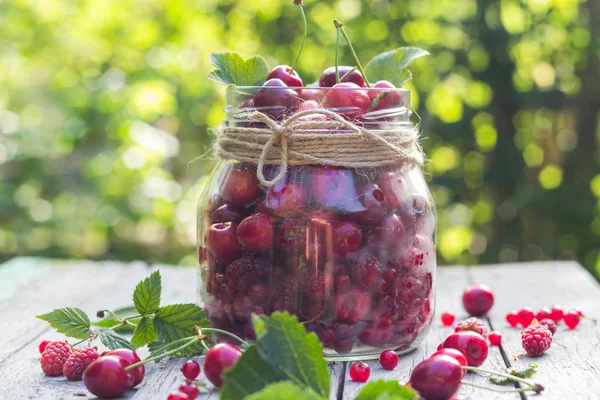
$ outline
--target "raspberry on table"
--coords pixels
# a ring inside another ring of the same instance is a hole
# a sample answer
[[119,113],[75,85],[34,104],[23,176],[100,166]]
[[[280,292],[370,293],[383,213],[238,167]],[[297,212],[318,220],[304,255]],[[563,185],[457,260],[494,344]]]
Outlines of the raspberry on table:
[[552,319],[547,318],[540,321],[539,321],[541,326],[542,325],[545,326],[552,334],[553,335],[555,334],[557,329],[557,325],[555,321]]
[[71,353],[71,347],[65,342],[53,342],[48,344],[42,354],[40,363],[44,374],[48,376],[59,376],[63,374],[63,369],[64,365]]
[[551,347],[552,341],[552,335],[549,329],[539,323],[534,319],[531,325],[524,330],[521,334],[522,345],[528,355],[533,357],[540,356]]
[[90,364],[99,357],[97,351],[93,348],[83,348],[85,349],[78,350],[71,354],[67,360],[64,364],[63,369],[64,376],[68,379],[74,381],[81,380],[83,373],[89,364]]

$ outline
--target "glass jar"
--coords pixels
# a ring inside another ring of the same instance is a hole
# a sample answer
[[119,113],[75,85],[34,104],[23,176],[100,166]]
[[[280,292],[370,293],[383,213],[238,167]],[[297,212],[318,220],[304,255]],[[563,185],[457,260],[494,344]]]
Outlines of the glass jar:
[[[287,311],[305,323],[307,330],[314,331],[323,343],[325,355],[338,360],[375,358],[385,349],[393,349],[400,353],[414,349],[426,334],[433,315],[436,259],[434,203],[419,167],[395,164],[374,168],[347,168],[325,165],[289,165],[282,180],[270,187],[259,184],[256,164],[220,159],[199,201],[198,219],[199,268],[200,272],[199,295],[213,327],[229,331],[250,341],[255,338],[250,319],[251,313],[266,314],[276,311]],[[299,110],[327,105],[327,93],[339,89],[323,88],[250,88],[228,87],[225,126],[265,127],[260,123],[247,121],[250,112],[259,111],[279,122]],[[385,90],[361,89],[370,96],[370,111],[363,113],[351,104],[343,107],[329,108],[357,125],[375,132],[384,132],[409,124],[409,91],[402,89]],[[259,102],[260,96],[283,97],[274,90],[285,90],[295,93],[297,104],[273,101],[266,106]],[[279,165],[265,165],[263,172],[266,180],[279,174]],[[345,134],[344,129],[324,133]],[[347,96],[342,91],[335,96]],[[230,340],[226,335],[218,340]],[[309,118],[327,118],[317,115]]]

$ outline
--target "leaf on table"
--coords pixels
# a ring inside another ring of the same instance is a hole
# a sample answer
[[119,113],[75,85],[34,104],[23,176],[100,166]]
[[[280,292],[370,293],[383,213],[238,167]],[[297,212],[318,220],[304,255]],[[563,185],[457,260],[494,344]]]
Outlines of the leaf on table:
[[36,316],[36,318],[46,321],[58,332],[64,334],[65,336],[77,339],[87,339],[91,334],[91,323],[87,315],[80,308],[68,307],[66,308],[56,309],[49,313]]
[[216,82],[227,85],[248,86],[261,86],[265,81],[269,71],[265,60],[259,56],[255,56],[249,59],[245,60],[237,53],[210,53],[209,60],[215,69],[208,74],[208,78]]
[[157,270],[152,273],[149,277],[139,282],[134,291],[133,300],[136,310],[142,315],[154,313],[160,307],[161,293],[162,288],[161,285],[161,279],[160,272]]
[[381,53],[375,56],[367,65],[365,71],[369,81],[375,82],[381,80],[386,80],[392,83],[397,87],[402,87],[412,76],[409,70],[406,69],[411,62],[416,59],[430,54],[425,50],[414,47],[402,47],[397,49]]
[[158,337],[157,333],[155,332],[152,320],[150,317],[142,317],[137,324],[132,338],[131,339],[131,343],[137,348],[141,347],[151,342],[155,341]]
[[390,381],[378,380],[376,381],[372,381],[365,385],[355,400],[412,400],[418,398],[418,393],[409,387],[400,385],[398,381]]
[[[188,303],[186,304],[178,304],[165,306],[158,309],[155,314],[153,321],[153,327],[159,339],[151,346],[151,351],[176,340],[194,335],[194,326],[204,327],[208,327],[208,322],[206,319],[206,313],[197,304]],[[180,355],[202,354],[203,348],[200,343],[195,343],[183,351]]]
[[122,348],[127,348],[135,351],[135,347],[124,337],[120,335],[112,330],[102,330],[98,332],[98,336],[100,340],[105,346],[111,350]]
[[312,391],[299,387],[291,381],[280,381],[269,385],[260,391],[248,396],[244,397],[244,400],[279,400],[283,399],[306,400],[326,400]]

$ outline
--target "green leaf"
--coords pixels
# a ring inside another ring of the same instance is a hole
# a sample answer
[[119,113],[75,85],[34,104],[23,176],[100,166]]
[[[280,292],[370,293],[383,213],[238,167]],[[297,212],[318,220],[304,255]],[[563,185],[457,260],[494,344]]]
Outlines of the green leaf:
[[[194,335],[193,326],[208,327],[208,323],[205,312],[195,304],[188,303],[186,304],[178,304],[165,306],[158,309],[153,320],[153,327],[159,338],[153,346],[154,349],[176,340]],[[200,343],[196,343],[185,350],[181,355],[189,355],[202,353],[203,348]]]
[[282,381],[276,383],[270,384],[260,391],[248,396],[243,399],[246,400],[279,400],[283,399],[306,400],[327,400],[321,397],[320,397],[313,392],[302,388],[289,381]]
[[367,65],[365,71],[369,81],[374,82],[381,80],[386,80],[391,82],[397,87],[402,87],[411,77],[410,71],[406,69],[411,62],[416,59],[430,54],[427,51],[419,48],[411,47],[402,47],[397,49],[381,53],[374,57]]
[[261,390],[269,383],[284,380],[291,380],[302,389],[313,391],[318,397],[329,398],[330,378],[326,362],[322,354],[322,346],[317,337],[314,333],[307,333],[303,325],[298,322],[296,318],[286,313],[272,313],[267,329],[257,340],[256,344],[249,348],[231,371],[225,376],[225,385],[221,394],[222,399],[238,399]]
[[266,331],[268,326],[269,318],[267,317],[268,316],[255,314],[253,312],[252,317],[252,322],[256,337],[261,337]]
[[138,283],[134,291],[133,300],[136,310],[142,315],[154,313],[160,307],[161,289],[161,279],[160,272],[157,270],[150,275],[149,277]]
[[154,329],[153,323],[151,317],[144,317],[139,320],[135,329],[133,337],[131,339],[131,343],[137,348],[141,347],[151,342],[155,341],[158,337]]
[[210,53],[209,60],[215,69],[208,74],[208,78],[216,82],[227,85],[248,86],[261,86],[265,81],[269,71],[265,60],[259,56],[255,56],[249,59],[245,60],[237,53]]
[[365,385],[355,400],[411,400],[419,398],[417,392],[407,386],[403,386],[398,383],[398,381],[392,381],[376,380],[378,381],[373,381]]
[[49,322],[52,328],[68,337],[79,339],[85,339],[89,337],[92,332],[90,328],[91,324],[87,315],[80,308],[66,307],[68,308],[56,309],[49,313],[36,316],[36,318]]
[[[121,323],[111,314],[107,314],[103,319],[96,321],[92,321],[90,325],[103,328],[111,328]],[[130,317],[138,314],[134,306],[127,306],[112,310],[116,315],[122,318]],[[133,327],[126,325],[121,327],[116,330],[118,332],[133,332]],[[131,319],[130,321],[137,324],[138,319]]]
[[102,330],[98,332],[98,334],[100,340],[105,346],[111,350],[122,348],[127,348],[135,351],[135,347],[125,338],[112,330]]

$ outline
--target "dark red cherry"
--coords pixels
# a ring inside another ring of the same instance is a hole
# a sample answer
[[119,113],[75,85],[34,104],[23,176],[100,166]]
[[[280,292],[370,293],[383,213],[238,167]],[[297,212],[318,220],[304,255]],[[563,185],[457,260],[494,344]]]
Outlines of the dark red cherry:
[[393,84],[387,81],[377,81],[372,87],[375,89],[384,89],[382,90],[369,90],[368,94],[371,101],[370,108],[372,110],[392,109],[400,106],[401,102],[401,96]]
[[357,198],[361,205],[359,209],[354,211],[349,214],[349,217],[364,225],[374,226],[380,224],[383,220],[387,212],[387,203],[383,191],[375,184],[370,184],[359,189]]
[[295,70],[290,73],[292,67],[285,65],[279,65],[272,69],[267,76],[267,80],[275,79],[279,79],[288,86],[293,87],[302,87],[303,85],[302,79],[299,76]]
[[[119,348],[105,352],[101,355],[108,355],[117,356],[125,360],[130,365],[140,362],[141,360],[137,353],[130,349],[123,348]],[[141,365],[127,372],[132,375],[134,380],[133,387],[139,385],[143,380],[145,376],[145,369],[144,365]]]
[[412,388],[418,391],[421,397],[427,400],[446,400],[451,398],[460,387],[461,381],[463,375],[460,363],[452,357],[447,355],[435,355],[417,365],[411,374],[409,382]]
[[269,214],[260,211],[259,213],[255,213],[244,219],[237,227],[237,236],[239,241],[246,250],[253,252],[261,252],[269,250],[273,247],[273,239],[274,227]]
[[257,110],[275,119],[282,119],[285,115],[293,113],[297,108],[300,100],[295,91],[291,89],[280,79],[272,79],[267,81],[259,91],[255,94],[254,101],[254,105]]
[[487,357],[489,349],[486,340],[479,334],[475,332],[466,330],[457,332],[447,337],[443,343],[443,348],[453,348],[461,352],[465,357],[469,366],[477,367],[483,364]]
[[249,204],[257,200],[260,192],[259,185],[256,175],[256,167],[242,163],[229,163],[223,171],[219,180],[220,184],[219,188],[221,200],[235,208],[243,209]]
[[[326,69],[321,75],[319,81],[319,87],[332,87],[337,84],[337,81],[335,73],[335,65]],[[347,75],[341,82],[350,82],[355,84],[361,87],[367,87],[363,76],[358,70],[354,70],[354,71]],[[340,79],[354,67],[348,66],[338,66],[338,72]]]
[[134,377],[132,374],[128,374],[125,368],[130,365],[126,360],[120,357],[108,355],[100,357],[91,363],[85,370],[83,374],[83,382],[87,389],[89,391],[96,396],[103,398],[115,398],[120,397],[133,387]]
[[293,181],[287,181],[284,179],[279,182],[269,189],[263,204],[266,210],[271,213],[280,217],[286,217],[295,216],[301,214],[305,208],[306,202],[306,195],[304,185]]
[[211,383],[217,387],[221,387],[222,385],[223,372],[232,368],[242,354],[240,349],[233,345],[225,343],[219,343],[210,348],[207,352],[204,361],[204,371],[207,378]]
[[229,204],[223,204],[211,213],[211,223],[228,222],[239,222],[244,218],[244,214],[239,211],[235,209]]
[[240,248],[237,237],[237,232],[238,224],[235,222],[225,222],[223,223],[216,223],[211,225],[208,230],[205,237],[205,242],[208,249],[215,258],[216,260],[228,263],[238,258],[240,254]]
[[350,221],[344,221],[337,225],[334,230],[334,243],[333,247],[335,252],[340,255],[344,255],[350,252],[357,252],[362,240],[362,231],[359,225]]
[[345,118],[351,120],[355,120],[367,112],[369,108],[370,102],[369,96],[358,85],[348,82],[333,85],[331,90],[328,91],[323,100],[323,107],[336,112]]

